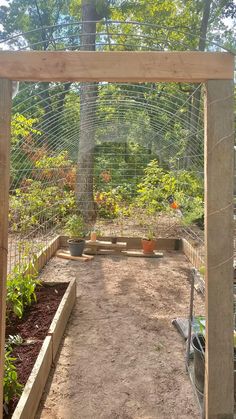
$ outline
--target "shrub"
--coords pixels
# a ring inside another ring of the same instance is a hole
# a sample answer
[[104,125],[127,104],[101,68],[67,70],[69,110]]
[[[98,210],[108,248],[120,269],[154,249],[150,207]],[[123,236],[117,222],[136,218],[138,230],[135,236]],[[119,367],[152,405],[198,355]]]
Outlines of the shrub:
[[64,188],[75,189],[76,177],[76,168],[72,161],[69,158],[67,151],[63,151],[56,155],[48,155],[46,153],[38,159],[35,160],[34,164],[36,169],[41,169],[40,176],[40,180],[44,180],[46,181],[53,180],[54,184],[59,184],[63,181]]
[[10,227],[12,231],[26,233],[35,229],[40,229],[42,225],[49,227],[57,224],[65,218],[75,207],[75,202],[74,193],[71,191],[66,191],[58,185],[48,186],[45,187],[42,182],[30,179],[27,179],[21,188],[16,189],[15,194],[16,195],[10,196],[10,216],[9,214]]
[[183,220],[185,224],[189,224],[195,220],[201,218],[203,214],[203,185],[201,180],[193,173],[185,171],[177,172],[164,170],[158,166],[158,162],[154,160],[149,163],[144,171],[144,177],[142,181],[138,186],[138,190],[137,205],[143,208],[146,208],[149,213],[154,213],[160,211],[169,211],[169,207],[167,199],[169,195],[174,195],[176,200],[182,211],[184,216]]
[[98,192],[95,197],[95,200],[97,204],[99,216],[102,218],[106,218],[111,219],[118,217],[119,213],[119,207],[117,203],[116,199],[111,190],[108,192]]

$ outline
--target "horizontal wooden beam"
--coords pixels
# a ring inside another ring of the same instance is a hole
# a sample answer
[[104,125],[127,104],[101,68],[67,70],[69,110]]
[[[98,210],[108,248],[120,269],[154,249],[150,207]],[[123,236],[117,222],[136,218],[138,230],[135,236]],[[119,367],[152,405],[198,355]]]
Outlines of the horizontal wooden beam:
[[49,51],[45,52],[41,51],[0,51],[0,78],[7,78],[12,80],[25,81],[59,81],[63,82],[70,81],[78,81],[93,82],[98,81],[119,82],[204,82],[208,80],[233,79],[234,63],[234,57],[230,53],[198,52],[123,52],[99,52],[75,51],[71,52],[63,51]]

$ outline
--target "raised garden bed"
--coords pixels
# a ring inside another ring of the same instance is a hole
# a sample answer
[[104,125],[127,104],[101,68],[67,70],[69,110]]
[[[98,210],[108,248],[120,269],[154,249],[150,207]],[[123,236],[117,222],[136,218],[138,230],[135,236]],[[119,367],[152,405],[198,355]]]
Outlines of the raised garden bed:
[[17,357],[16,366],[19,377],[19,381],[25,386],[19,401],[15,399],[11,406],[8,414],[4,414],[4,418],[23,419],[29,418],[33,419],[35,414],[53,362],[55,357],[76,297],[76,288],[75,279],[69,283],[44,283],[37,291],[37,302],[30,307],[22,320],[17,319],[11,319],[11,326],[8,326],[6,336],[19,334],[24,340],[23,344],[14,348],[13,356]]

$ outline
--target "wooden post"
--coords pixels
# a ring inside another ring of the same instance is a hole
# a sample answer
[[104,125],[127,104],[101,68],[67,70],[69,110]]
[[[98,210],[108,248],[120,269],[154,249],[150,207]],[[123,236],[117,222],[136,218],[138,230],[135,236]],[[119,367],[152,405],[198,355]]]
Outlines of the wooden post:
[[229,80],[209,81],[206,84],[205,119],[205,235],[206,257],[206,345],[205,380],[205,407],[206,419],[232,419],[234,406],[233,354],[233,174],[234,162],[233,141],[233,81]]
[[0,419],[2,418],[3,392],[3,379],[4,357],[5,333],[5,322],[6,300],[6,287],[7,265],[8,239],[8,218],[9,204],[8,206],[9,198],[9,180],[10,144],[10,130],[11,108],[12,86],[12,82],[5,79],[0,79],[0,347]]

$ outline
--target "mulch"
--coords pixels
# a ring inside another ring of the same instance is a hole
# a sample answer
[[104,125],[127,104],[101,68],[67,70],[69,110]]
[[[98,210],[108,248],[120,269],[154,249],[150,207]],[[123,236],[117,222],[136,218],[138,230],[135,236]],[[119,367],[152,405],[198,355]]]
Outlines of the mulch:
[[[6,340],[9,335],[20,335],[23,339],[23,344],[19,346],[15,346],[12,355],[16,359],[15,364],[17,370],[19,382],[23,385],[25,385],[28,379],[42,345],[43,341],[62,298],[68,286],[68,283],[61,283],[53,286],[43,284],[42,286],[38,286],[36,292],[37,298],[37,302],[32,304],[25,312],[24,317],[19,320],[14,314],[7,320],[6,331]],[[4,413],[4,419],[11,418],[17,403],[19,399],[15,398],[9,409],[8,414]]]

